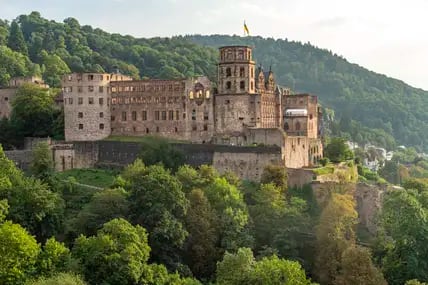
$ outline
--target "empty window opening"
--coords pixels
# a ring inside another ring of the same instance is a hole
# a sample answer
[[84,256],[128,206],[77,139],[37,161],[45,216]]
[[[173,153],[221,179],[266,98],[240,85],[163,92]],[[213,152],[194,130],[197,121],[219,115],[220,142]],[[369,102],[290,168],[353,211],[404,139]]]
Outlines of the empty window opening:
[[226,89],[229,90],[231,89],[231,83],[232,82],[228,81],[226,83]]
[[245,69],[246,68],[242,67],[240,69],[240,77],[244,77],[245,75]]
[[241,90],[245,89],[245,81],[240,81],[240,88]]

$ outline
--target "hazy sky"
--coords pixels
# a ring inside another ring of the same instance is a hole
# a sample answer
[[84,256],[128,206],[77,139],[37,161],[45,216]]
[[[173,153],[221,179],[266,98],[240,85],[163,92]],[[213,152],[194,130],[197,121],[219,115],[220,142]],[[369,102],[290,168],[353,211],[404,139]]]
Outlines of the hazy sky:
[[336,53],[342,55],[350,61],[377,72],[400,79],[414,86],[428,90],[428,74],[426,70],[428,66],[428,0],[264,0],[102,0],[70,0],[66,1],[52,0],[0,0],[0,18],[10,20],[21,14],[27,14],[33,11],[39,11],[43,17],[60,21],[68,17],[75,17],[82,25],[87,24],[109,31],[141,37],[165,36],[191,34],[243,34],[242,26],[245,19],[252,35],[310,42],[314,45],[331,50]]

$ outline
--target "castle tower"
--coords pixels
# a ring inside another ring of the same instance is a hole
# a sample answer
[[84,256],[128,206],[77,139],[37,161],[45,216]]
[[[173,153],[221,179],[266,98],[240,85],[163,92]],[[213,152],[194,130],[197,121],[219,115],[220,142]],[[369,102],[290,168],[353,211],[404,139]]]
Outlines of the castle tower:
[[76,73],[65,75],[62,79],[62,86],[64,101],[64,117],[65,137],[66,141],[91,141],[103,139],[109,136],[111,131],[110,122],[110,89],[109,85],[113,75],[97,73]]
[[252,59],[252,51],[250,47],[246,46],[229,46],[220,48],[220,60],[218,66],[218,86],[219,94],[255,94],[255,89],[254,75],[255,71],[255,63]]
[[255,63],[252,59],[252,49],[247,46],[228,46],[219,48],[220,54],[220,58],[218,66],[218,94],[215,95],[215,109],[216,141],[219,143],[242,144],[244,140],[246,127],[257,127],[257,120],[261,118],[257,113],[257,97],[255,85]]

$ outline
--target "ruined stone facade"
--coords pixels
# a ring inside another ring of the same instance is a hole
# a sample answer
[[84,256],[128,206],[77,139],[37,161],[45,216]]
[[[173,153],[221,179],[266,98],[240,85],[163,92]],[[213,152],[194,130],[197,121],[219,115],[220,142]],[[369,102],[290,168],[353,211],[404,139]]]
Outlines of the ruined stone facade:
[[214,126],[213,100],[211,93],[211,82],[205,77],[183,80],[144,80],[111,82],[111,135],[118,135],[141,136],[151,134],[175,139],[201,143],[209,142],[213,136]]
[[17,89],[24,84],[35,84],[43,88],[48,88],[49,86],[39,77],[34,76],[30,77],[18,77],[12,78],[7,86],[0,87],[0,118],[9,118],[11,114],[12,108],[11,104],[16,96]]
[[305,94],[291,95],[290,90],[276,85],[274,73],[270,70],[266,72],[261,67],[257,67],[252,57],[252,49],[247,46],[228,46],[220,48],[217,88],[213,88],[209,78],[201,77],[177,80],[161,80],[157,79],[137,80],[118,74],[72,74],[64,76],[62,81],[65,119],[65,136],[67,141],[94,141],[106,138],[111,135],[132,136],[154,135],[197,143],[207,143],[242,146],[249,145],[275,145],[281,148],[282,161],[287,167],[296,168],[314,165],[322,155],[322,146],[320,138],[320,110],[316,96]]

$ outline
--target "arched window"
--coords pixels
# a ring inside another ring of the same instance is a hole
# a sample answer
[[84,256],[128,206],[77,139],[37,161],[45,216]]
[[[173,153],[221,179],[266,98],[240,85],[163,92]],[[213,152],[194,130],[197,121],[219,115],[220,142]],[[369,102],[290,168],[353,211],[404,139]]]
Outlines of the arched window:
[[193,91],[190,91],[189,94],[189,99],[193,99],[194,98]]
[[301,127],[300,122],[296,122],[295,126],[295,130],[298,131],[299,131]]
[[289,130],[289,124],[286,122],[285,121],[284,128],[286,131]]

